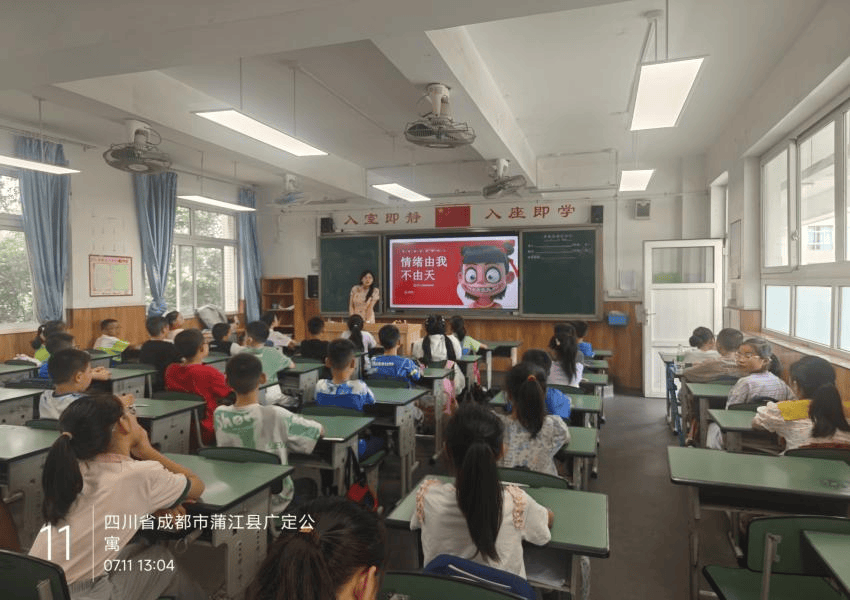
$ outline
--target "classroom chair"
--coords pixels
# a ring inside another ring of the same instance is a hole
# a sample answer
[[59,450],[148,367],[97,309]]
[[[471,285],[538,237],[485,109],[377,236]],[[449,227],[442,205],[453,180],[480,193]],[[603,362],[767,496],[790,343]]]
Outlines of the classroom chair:
[[3,591],[3,596],[20,600],[70,600],[71,598],[63,569],[57,564],[34,557],[5,550],[0,550],[0,587]]
[[525,600],[524,596],[519,595],[507,590],[494,588],[490,585],[443,576],[419,572],[389,571],[384,575],[382,587],[379,593],[379,598],[390,598],[396,593],[409,600],[433,600],[437,598],[472,600]]
[[850,446],[846,447],[822,447],[813,446],[809,447],[802,447],[786,451],[785,456],[794,456],[832,460],[842,460],[850,466]]
[[572,489],[571,483],[565,479],[558,476],[529,470],[530,469],[499,467],[498,470],[500,480],[504,482],[515,483],[524,485],[534,488],[543,487],[559,489]]
[[59,421],[56,419],[43,419],[39,418],[37,419],[31,419],[25,422],[25,426],[36,429],[49,430],[59,431]]
[[[205,402],[202,396],[185,392],[169,391],[162,391],[151,394],[151,399],[174,400],[185,400]],[[192,419],[194,427],[194,435],[195,439],[190,442],[190,447],[195,448],[202,448],[206,447],[203,441],[201,429],[202,411],[206,411],[205,404],[197,412],[193,410]]]
[[441,553],[425,566],[424,571],[426,573],[451,577],[461,580],[473,582],[494,587],[499,590],[512,592],[521,596],[527,600],[537,600],[537,594],[528,581],[515,574],[459,557]]
[[721,600],[756,600],[767,598],[774,600],[788,600],[806,598],[822,600],[839,600],[843,597],[841,593],[832,588],[826,577],[830,574],[804,546],[803,531],[815,531],[850,534],[850,519],[838,517],[798,516],[755,518],[748,526],[748,547],[746,559],[746,568],[737,568],[708,565],[702,571],[712,588]]

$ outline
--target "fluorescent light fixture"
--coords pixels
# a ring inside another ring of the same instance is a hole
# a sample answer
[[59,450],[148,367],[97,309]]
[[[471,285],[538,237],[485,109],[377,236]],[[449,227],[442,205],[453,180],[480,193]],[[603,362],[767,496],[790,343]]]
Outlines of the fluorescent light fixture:
[[297,156],[322,156],[328,154],[280,131],[262,123],[235,110],[226,109],[211,111],[201,111],[193,113],[199,116],[259,141]]
[[621,176],[619,190],[620,192],[633,191],[645,191],[653,174],[655,169],[649,169],[645,170],[625,170],[621,171]]
[[3,155],[0,155],[0,165],[4,165],[14,167],[39,171],[55,174],[69,174],[78,173],[81,171],[36,161],[32,161]]
[[380,190],[397,197],[412,202],[419,202],[430,201],[430,198],[417,193],[402,186],[396,183],[392,183],[388,184],[373,184],[372,187]]
[[212,206],[229,210],[241,212],[254,212],[256,209],[228,202],[217,200],[203,196],[197,195],[182,195],[177,198],[201,204]]
[[675,127],[691,90],[704,58],[696,58],[641,64],[638,85],[632,114],[631,131],[640,130]]

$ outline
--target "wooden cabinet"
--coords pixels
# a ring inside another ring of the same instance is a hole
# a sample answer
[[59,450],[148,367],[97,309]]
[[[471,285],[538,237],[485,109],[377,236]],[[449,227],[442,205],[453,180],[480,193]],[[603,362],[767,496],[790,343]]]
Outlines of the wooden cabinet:
[[274,311],[278,316],[280,325],[277,329],[299,341],[305,338],[304,304],[305,300],[305,278],[263,278],[261,293],[261,312]]

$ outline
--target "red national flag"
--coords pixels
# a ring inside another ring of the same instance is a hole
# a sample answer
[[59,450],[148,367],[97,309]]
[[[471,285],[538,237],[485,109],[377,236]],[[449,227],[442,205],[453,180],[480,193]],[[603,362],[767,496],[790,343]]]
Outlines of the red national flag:
[[458,206],[441,206],[435,208],[435,226],[439,228],[448,227],[469,227],[471,219],[470,205],[460,205]]

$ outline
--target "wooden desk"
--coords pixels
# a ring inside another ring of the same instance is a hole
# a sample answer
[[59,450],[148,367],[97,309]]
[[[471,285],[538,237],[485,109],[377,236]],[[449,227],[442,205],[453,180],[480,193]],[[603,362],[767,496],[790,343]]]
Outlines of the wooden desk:
[[115,354],[93,349],[85,350],[91,356],[90,363],[93,368],[101,367],[110,368],[111,364],[111,359]]
[[199,411],[198,420],[203,420],[206,406],[204,401],[180,400],[164,400],[145,398],[137,398],[134,404],[138,421],[148,432],[151,444],[157,446],[160,452],[171,452],[183,454],[188,454],[190,449],[190,436],[192,411]]
[[720,383],[696,383],[684,382],[694,397],[699,403],[700,435],[700,446],[704,448],[706,444],[708,424],[709,408],[725,408],[729,392],[734,384]]
[[603,387],[609,384],[609,379],[607,373],[584,373],[580,382],[580,386],[583,385],[589,386],[593,388],[595,394],[601,396]]
[[560,450],[557,456],[566,460],[572,460],[572,479],[573,487],[577,490],[588,489],[589,485],[590,464],[597,456],[598,443],[596,429],[584,427],[568,427],[570,434],[570,442]]
[[225,372],[226,364],[230,356],[224,353],[218,352],[212,352],[202,359],[203,364],[207,364],[212,366],[223,373]]
[[[394,324],[400,330],[399,350],[399,354],[404,355],[412,354],[412,348],[414,343],[422,339],[422,325],[419,323],[411,323],[403,322],[399,323],[380,322],[378,323],[365,323],[364,330],[370,332],[377,341],[378,339],[378,333],[381,327],[387,324]],[[339,338],[343,332],[348,331],[347,322],[326,321],[323,332],[319,336],[320,339],[330,341]]]
[[370,417],[330,416],[322,415],[305,415],[306,418],[320,422],[324,428],[325,434],[320,438],[311,454],[305,454],[289,453],[289,463],[297,467],[334,471],[334,483],[341,494],[345,492],[344,471],[347,451],[350,447],[357,456],[358,450],[358,434],[375,420]]
[[283,378],[279,377],[278,381],[283,392],[294,397],[300,397],[303,404],[314,402],[315,396],[315,389],[319,374],[325,365],[318,362],[304,361],[296,361],[294,366],[284,370]]
[[773,433],[763,430],[752,428],[752,421],[756,413],[752,411],[716,409],[708,409],[710,419],[717,423],[722,432],[726,434],[726,450],[732,452],[740,452],[742,449],[742,433],[749,433],[754,435],[762,434],[766,437],[773,436]]
[[0,424],[23,425],[29,420],[33,418],[36,413],[40,396],[44,389],[14,388],[0,388]]
[[443,442],[443,431],[445,426],[443,411],[448,401],[445,389],[442,382],[446,378],[453,376],[453,368],[436,368],[428,367],[423,370],[420,381],[425,384],[431,382],[431,391],[434,398],[435,436],[434,434],[435,442],[433,460],[436,460],[442,452]]
[[804,544],[808,544],[815,552],[827,567],[841,587],[845,596],[850,597],[850,535],[824,532],[803,531]]
[[[259,566],[266,556],[268,533],[266,529],[266,517],[270,515],[270,485],[293,471],[293,466],[252,463],[240,463],[207,459],[196,455],[168,454],[168,458],[190,469],[204,481],[206,488],[200,500],[196,503],[186,505],[189,512],[211,515],[227,515],[240,521],[242,528],[218,528],[211,525],[208,531],[211,546],[225,546],[225,586],[229,597],[240,597],[253,579]],[[249,529],[245,527],[249,515],[260,515],[260,529]],[[210,564],[210,569],[217,568]]]
[[[607,495],[580,491],[545,488],[531,488],[525,487],[525,491],[540,504],[552,510],[555,516],[551,533],[551,540],[544,548],[565,554],[565,564],[571,566],[569,576],[570,586],[561,589],[572,592],[572,598],[581,598],[583,590],[582,572],[579,565],[581,556],[604,558],[609,557],[608,506]],[[387,518],[386,522],[389,527],[408,530],[415,507],[416,487],[396,507]],[[437,479],[444,482],[454,480],[445,476],[428,476],[429,479]]]
[[132,394],[137,398],[141,398],[145,396],[145,390],[151,388],[150,377],[156,373],[156,369],[150,368],[112,368],[110,378],[112,393],[116,395]]
[[0,489],[17,528],[22,548],[27,551],[45,522],[41,514],[43,495],[41,476],[48,451],[58,436],[58,432],[5,424],[0,424]]
[[511,366],[515,365],[517,362],[518,347],[522,345],[523,341],[507,341],[479,340],[480,343],[486,345],[485,353],[487,364],[487,388],[492,388],[492,362],[493,354],[498,351],[509,350],[510,352]]
[[428,393],[427,389],[417,388],[410,389],[402,388],[377,388],[371,388],[376,400],[376,404],[364,406],[364,413],[375,417],[376,424],[382,424],[398,430],[398,451],[401,462],[401,494],[405,496],[412,486],[412,474],[417,465],[416,460],[415,428],[414,415],[414,401]]
[[[596,421],[602,410],[602,402],[600,397],[595,395],[567,393],[571,401],[571,413],[575,412],[583,414],[584,422],[586,427],[592,427],[596,428]],[[500,391],[488,404],[493,407],[503,408],[506,406],[507,398],[505,391]],[[559,386],[554,385],[550,387],[558,388]]]
[[609,365],[607,360],[601,359],[587,359],[583,362],[585,370],[598,371],[604,373],[608,371]]
[[0,363],[0,382],[4,383],[14,381],[31,378],[36,376],[39,367],[35,366],[35,364],[29,365],[12,365]]
[[850,502],[850,466],[841,461],[782,456],[778,457],[752,454],[741,454],[694,448],[668,447],[668,459],[672,483],[688,486],[689,500],[690,599],[698,600],[700,571],[699,554],[699,524],[702,510],[731,511],[750,509],[769,514],[818,514],[846,516]]
[[613,357],[613,351],[609,350],[602,349],[594,350],[594,358],[606,359],[607,358]]

